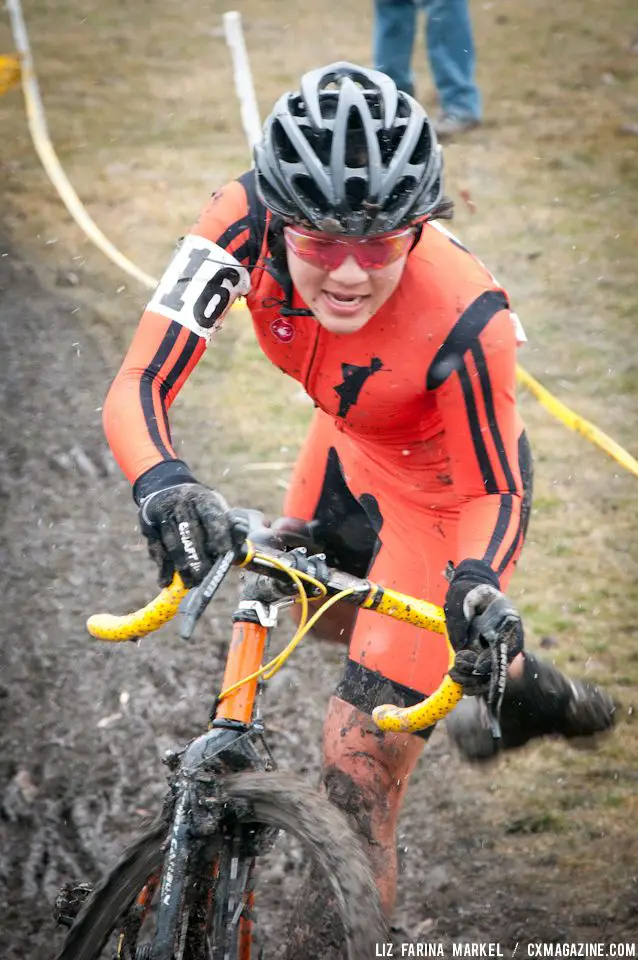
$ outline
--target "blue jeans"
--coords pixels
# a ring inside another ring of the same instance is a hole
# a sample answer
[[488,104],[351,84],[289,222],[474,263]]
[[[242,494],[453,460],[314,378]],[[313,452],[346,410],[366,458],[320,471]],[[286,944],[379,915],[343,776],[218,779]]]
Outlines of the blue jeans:
[[414,77],[411,62],[416,30],[417,11],[420,6],[426,10],[426,45],[431,68],[443,113],[463,118],[481,119],[481,97],[474,80],[475,56],[472,29],[468,7],[469,0],[375,0],[374,57],[376,68],[388,74],[400,89],[410,94],[414,94]]

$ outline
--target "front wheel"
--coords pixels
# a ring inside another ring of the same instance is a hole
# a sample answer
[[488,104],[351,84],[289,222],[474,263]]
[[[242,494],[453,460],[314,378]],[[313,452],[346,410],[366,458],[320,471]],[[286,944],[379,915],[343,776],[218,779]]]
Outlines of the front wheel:
[[[351,960],[370,960],[387,933],[374,880],[358,841],[342,814],[316,789],[287,775],[260,772],[231,775],[220,784],[222,797],[231,812],[220,833],[202,843],[202,849],[211,864],[202,880],[201,856],[196,850],[192,862],[199,863],[190,880],[175,935],[174,960],[252,960],[301,955],[290,941],[296,936],[290,910],[298,914],[300,889],[311,868],[313,893],[322,888],[329,892],[330,908],[312,919],[313,935],[304,939],[313,956],[343,956]],[[157,902],[167,825],[155,825],[129,849],[109,875],[96,887],[71,928],[56,960],[152,960]],[[277,842],[253,845],[254,838],[264,836]],[[324,921],[333,915],[340,930]]]

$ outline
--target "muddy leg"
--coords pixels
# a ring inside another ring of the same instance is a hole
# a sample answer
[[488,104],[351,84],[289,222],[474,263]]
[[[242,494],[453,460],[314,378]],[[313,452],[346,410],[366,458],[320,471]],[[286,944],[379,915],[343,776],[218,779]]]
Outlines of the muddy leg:
[[369,858],[379,890],[384,911],[389,919],[395,903],[397,879],[396,828],[401,805],[407,789],[409,776],[416,764],[424,745],[423,740],[407,734],[385,734],[378,729],[369,716],[337,697],[332,697],[324,728],[324,782],[330,800],[347,814],[362,841],[364,849]]
[[[404,734],[383,734],[373,723],[369,716],[334,695],[330,702],[324,728],[324,784],[330,800],[345,813],[360,839],[376,880],[384,912],[389,921],[395,903],[397,882],[396,828],[401,805],[407,789],[408,779],[424,746],[424,740]],[[304,883],[293,921],[286,960],[310,960],[320,956],[326,960],[334,960],[344,956],[339,922],[328,890],[314,870]]]

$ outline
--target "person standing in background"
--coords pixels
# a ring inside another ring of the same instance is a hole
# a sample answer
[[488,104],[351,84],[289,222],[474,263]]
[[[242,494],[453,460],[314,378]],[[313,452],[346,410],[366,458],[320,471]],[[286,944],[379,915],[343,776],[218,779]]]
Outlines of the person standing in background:
[[481,97],[475,82],[475,52],[472,29],[467,0],[375,0],[374,55],[375,68],[390,76],[401,90],[414,97],[414,75],[411,64],[416,30],[418,8],[422,7],[426,13],[425,41],[430,64],[441,107],[441,115],[433,123],[439,139],[449,139],[478,125],[481,121]]

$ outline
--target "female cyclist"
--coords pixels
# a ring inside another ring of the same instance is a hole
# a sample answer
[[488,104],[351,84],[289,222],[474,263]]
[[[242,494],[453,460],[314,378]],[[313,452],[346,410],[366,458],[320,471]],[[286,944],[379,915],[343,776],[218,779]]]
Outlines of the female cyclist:
[[[142,529],[165,586],[177,569],[188,585],[197,584],[215,556],[229,546],[229,522],[223,497],[199,483],[172,447],[167,411],[237,297],[245,296],[259,344],[272,363],[303,385],[316,409],[283,506],[287,515],[313,521],[329,563],[446,606],[450,637],[459,654],[456,674],[471,694],[484,691],[486,666],[468,646],[468,622],[506,588],[525,538],[531,495],[531,457],[515,399],[516,348],[523,333],[505,292],[486,268],[438,222],[452,213],[443,191],[441,148],[423,108],[382,73],[342,62],[305,74],[297,92],[283,94],[266,122],[253,169],[214,194],[180,247],[145,310],[127,357],[111,388],[104,411],[106,434],[139,504]],[[324,623],[324,629],[349,646],[344,675],[327,709],[324,743],[324,780],[330,796],[356,819],[375,871],[385,908],[391,912],[396,886],[395,829],[407,781],[424,744],[424,737],[380,734],[369,718],[377,703],[414,704],[437,687],[448,665],[444,643],[412,626],[349,610]],[[522,628],[509,650],[510,676],[502,709],[503,744],[512,747],[542,734],[586,735],[612,727],[614,710],[610,697],[591,685],[567,681],[555,668],[524,652]],[[465,698],[449,726],[465,755],[476,759],[491,754],[491,738],[481,726],[478,698]]]

